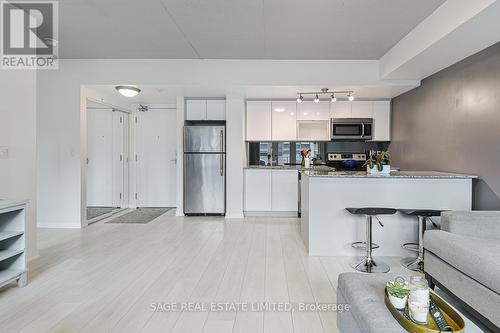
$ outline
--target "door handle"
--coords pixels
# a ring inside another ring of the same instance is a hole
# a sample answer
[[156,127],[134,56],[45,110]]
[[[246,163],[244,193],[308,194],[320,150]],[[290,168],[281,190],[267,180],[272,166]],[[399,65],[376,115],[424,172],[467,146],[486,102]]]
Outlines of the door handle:
[[223,176],[224,174],[224,154],[223,156],[224,148],[224,132],[222,129],[220,132],[220,176]]
[[364,123],[360,124],[362,125],[362,132],[361,137],[364,137],[365,135],[365,124]]

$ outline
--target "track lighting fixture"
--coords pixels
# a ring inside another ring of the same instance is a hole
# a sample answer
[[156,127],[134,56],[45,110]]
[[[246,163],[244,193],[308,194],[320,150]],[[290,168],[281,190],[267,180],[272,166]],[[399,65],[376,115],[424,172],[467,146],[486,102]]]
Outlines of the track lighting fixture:
[[350,101],[354,101],[354,91],[350,90],[344,90],[330,91],[329,88],[322,88],[321,91],[315,92],[299,92],[297,93],[298,97],[297,99],[297,103],[299,103],[303,102],[304,96],[305,95],[314,95],[314,102],[318,104],[320,100],[319,96],[325,94],[329,94],[331,98],[331,102],[333,103],[337,101],[337,95],[341,94],[342,95],[347,95],[347,99]]

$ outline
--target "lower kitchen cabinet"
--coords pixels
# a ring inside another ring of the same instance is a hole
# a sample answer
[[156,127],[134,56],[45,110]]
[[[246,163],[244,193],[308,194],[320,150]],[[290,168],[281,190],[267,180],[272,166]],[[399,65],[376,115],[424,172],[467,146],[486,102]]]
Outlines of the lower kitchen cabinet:
[[245,169],[245,211],[250,212],[296,212],[298,208],[298,177],[297,170]]
[[247,169],[245,171],[245,211],[271,211],[272,189],[272,177],[271,170]]
[[271,190],[272,192],[271,211],[280,211],[284,212],[291,211],[298,211],[298,170],[272,170],[272,175]]

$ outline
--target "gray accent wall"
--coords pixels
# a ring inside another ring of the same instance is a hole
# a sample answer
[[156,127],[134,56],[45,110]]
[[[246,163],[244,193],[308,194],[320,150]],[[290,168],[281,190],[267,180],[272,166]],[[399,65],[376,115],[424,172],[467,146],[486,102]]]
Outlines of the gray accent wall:
[[393,158],[393,164],[407,170],[428,170],[445,171],[477,175],[481,178],[474,183],[473,208],[480,210],[500,210],[500,42],[478,53],[423,80],[420,87],[393,99],[392,112],[392,141],[390,148]]

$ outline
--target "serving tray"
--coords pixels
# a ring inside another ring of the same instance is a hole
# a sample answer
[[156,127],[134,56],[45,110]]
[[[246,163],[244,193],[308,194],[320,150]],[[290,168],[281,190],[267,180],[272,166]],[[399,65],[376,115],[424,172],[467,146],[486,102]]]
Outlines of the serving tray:
[[[387,291],[385,288],[384,297],[384,301],[387,307],[393,316],[406,331],[413,333],[441,333],[430,313],[428,315],[428,325],[421,325],[414,322],[409,318],[409,310],[407,305],[405,309],[404,313],[393,306],[389,299]],[[448,303],[431,291],[430,296],[440,309],[453,331],[457,333],[464,333],[465,323],[463,319]]]

